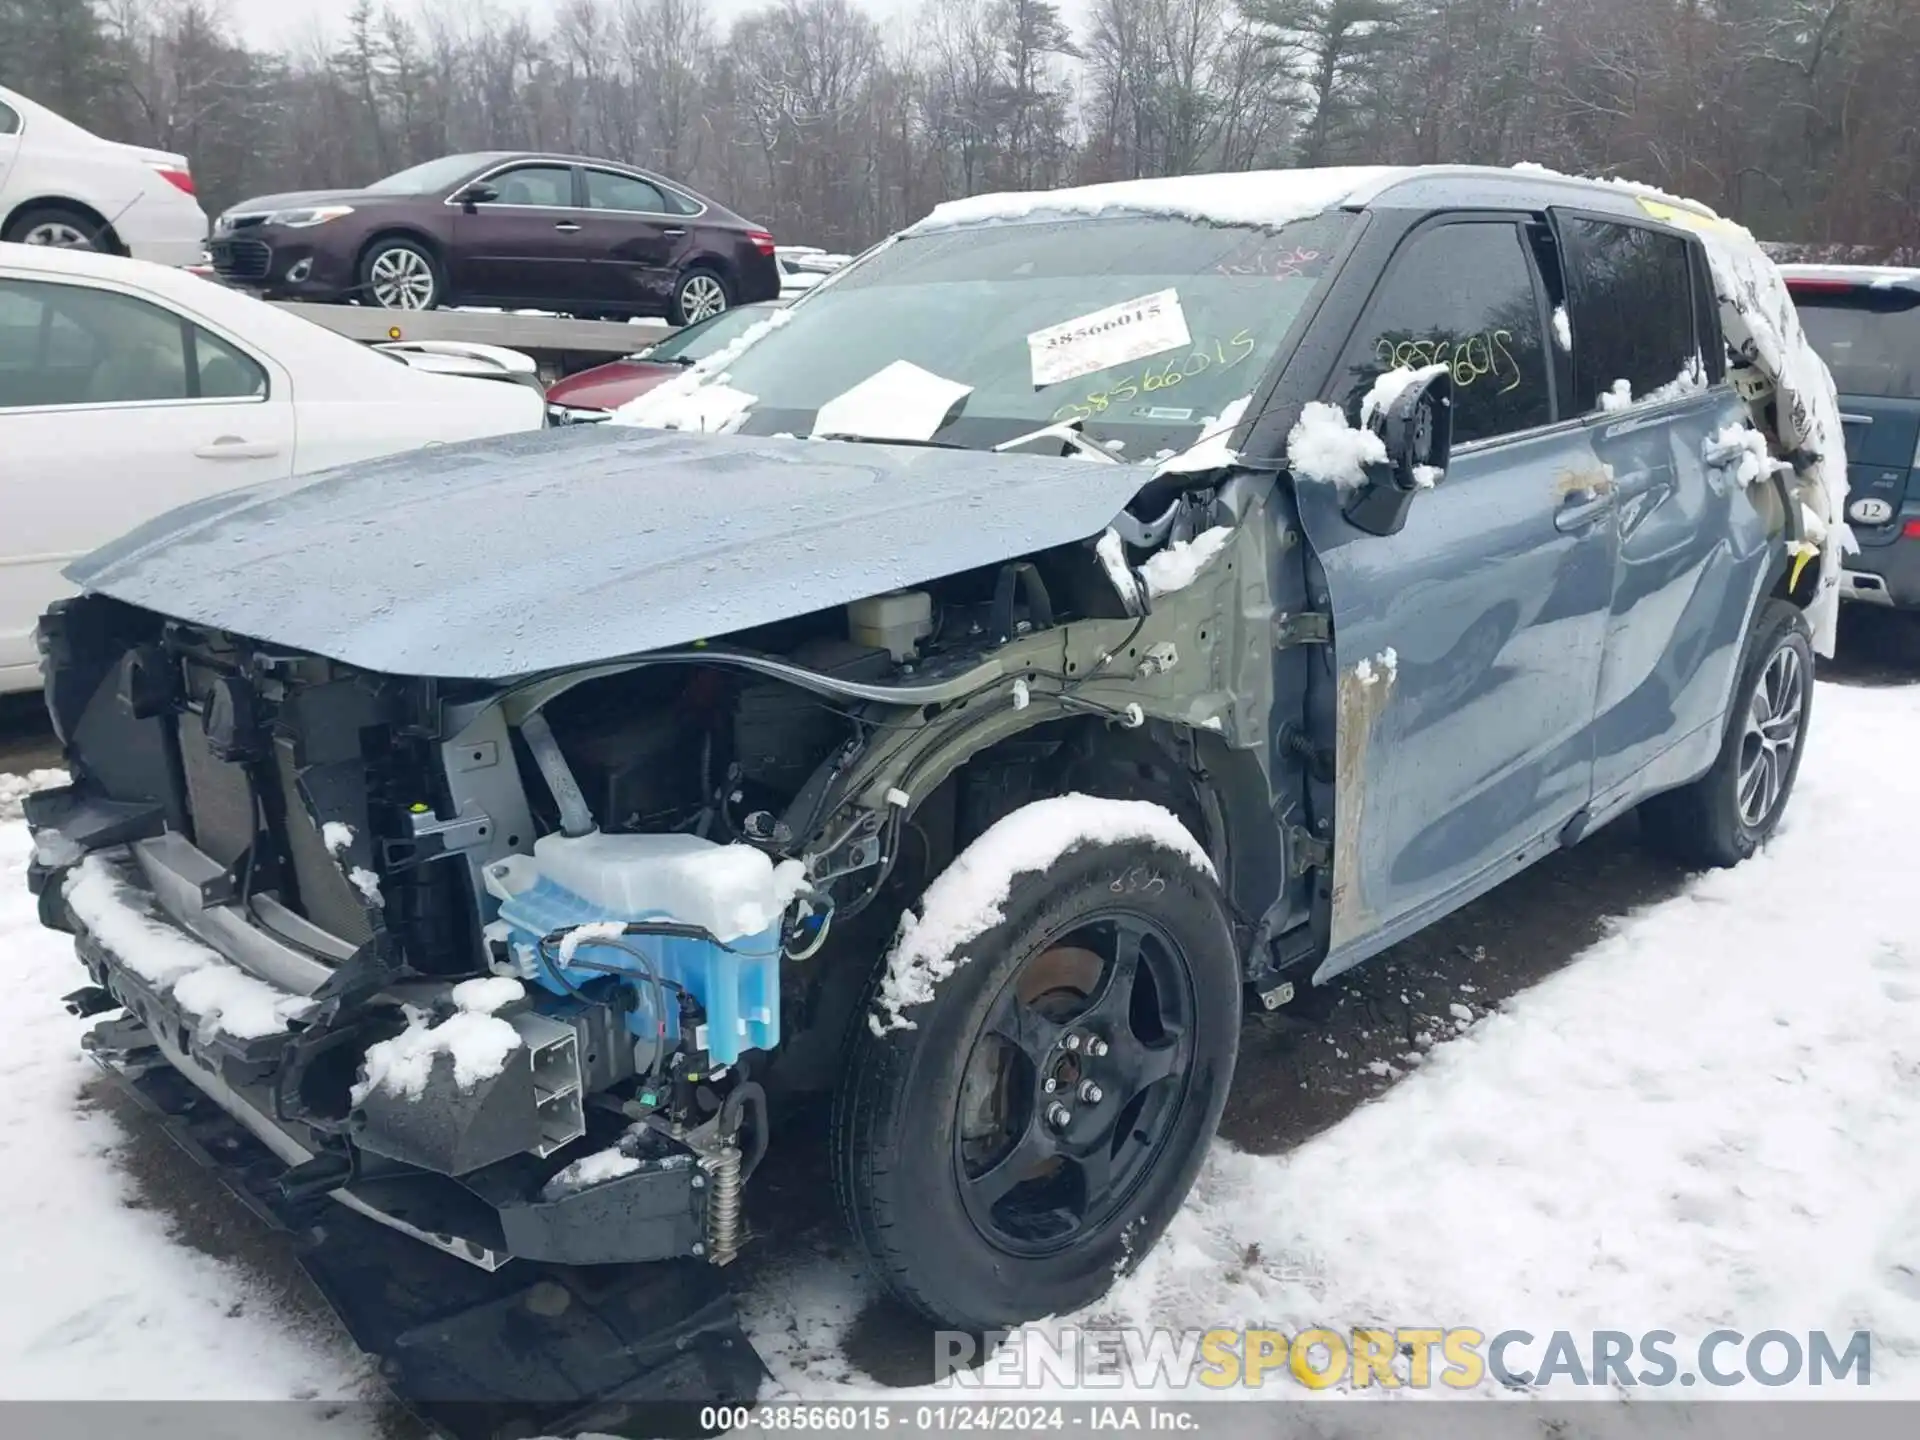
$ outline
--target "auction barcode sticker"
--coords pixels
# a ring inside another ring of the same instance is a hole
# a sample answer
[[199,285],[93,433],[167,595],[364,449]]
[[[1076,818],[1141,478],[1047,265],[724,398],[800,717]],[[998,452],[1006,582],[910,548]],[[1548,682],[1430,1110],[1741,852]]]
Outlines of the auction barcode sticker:
[[1190,345],[1191,337],[1176,289],[1169,288],[1028,333],[1033,386],[1041,387]]

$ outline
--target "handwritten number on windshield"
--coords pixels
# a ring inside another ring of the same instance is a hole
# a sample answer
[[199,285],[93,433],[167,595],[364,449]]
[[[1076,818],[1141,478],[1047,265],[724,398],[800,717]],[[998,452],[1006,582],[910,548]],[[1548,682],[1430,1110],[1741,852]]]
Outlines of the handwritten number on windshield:
[[1209,371],[1230,369],[1246,360],[1258,346],[1249,331],[1243,329],[1227,340],[1200,345],[1186,355],[1151,364],[1142,371],[1131,373],[1074,402],[1063,405],[1050,417],[1054,421],[1087,420],[1104,413],[1114,404],[1134,400],[1144,393],[1150,394],[1163,391]]

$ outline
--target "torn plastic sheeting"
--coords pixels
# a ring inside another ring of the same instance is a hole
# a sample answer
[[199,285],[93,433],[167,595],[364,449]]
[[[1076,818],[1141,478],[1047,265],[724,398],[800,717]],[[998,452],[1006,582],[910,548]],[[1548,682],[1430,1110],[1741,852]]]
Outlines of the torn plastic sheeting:
[[[1633,195],[1648,216],[1697,235],[1706,250],[1724,335],[1732,352],[1763,375],[1777,393],[1773,438],[1781,454],[1801,457],[1794,472],[1800,500],[1815,499],[1824,526],[1819,589],[1809,609],[1817,654],[1831,658],[1836,637],[1842,552],[1858,547],[1843,519],[1848,488],[1844,436],[1835,386],[1827,367],[1807,339],[1783,276],[1749,231],[1699,203],[1639,183],[1604,177],[1597,180]],[[1763,395],[1751,402],[1755,424],[1766,427],[1769,413]],[[1530,162],[1513,168],[1551,176],[1560,173]]]
[[975,387],[947,379],[908,361],[896,360],[822,405],[816,413],[812,436],[848,435],[874,441],[930,441]]
[[1095,546],[1096,555],[1129,616],[1137,616],[1145,613],[1146,601],[1141,582],[1126,559],[1124,543],[1116,530],[1109,528],[1099,536]]

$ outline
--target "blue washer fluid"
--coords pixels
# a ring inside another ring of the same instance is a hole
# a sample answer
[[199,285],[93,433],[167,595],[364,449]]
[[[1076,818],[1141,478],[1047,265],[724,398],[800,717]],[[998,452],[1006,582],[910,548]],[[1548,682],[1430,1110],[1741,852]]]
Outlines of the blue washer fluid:
[[[557,995],[616,971],[637,1002],[626,1018],[631,1033],[670,1048],[680,1042],[680,1008],[672,987],[684,988],[705,1013],[702,1031],[690,1038],[717,1064],[732,1064],[745,1049],[772,1049],[779,1041],[779,977],[781,917],[793,894],[790,872],[750,846],[723,845],[684,835],[604,835],[597,832],[581,837],[542,836],[532,856],[511,856],[486,866],[486,887],[499,901],[498,918],[519,976]],[[616,937],[648,962],[592,933],[578,937],[569,963],[560,964],[558,941],[540,955],[541,938],[578,927],[651,920],[702,926],[724,942],[640,933]],[[663,1009],[648,967],[665,983]]]

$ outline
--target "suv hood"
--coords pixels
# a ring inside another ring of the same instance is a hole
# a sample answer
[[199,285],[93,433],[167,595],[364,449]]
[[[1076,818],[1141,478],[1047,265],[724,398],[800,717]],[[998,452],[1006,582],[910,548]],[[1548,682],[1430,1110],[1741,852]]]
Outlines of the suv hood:
[[326,656],[364,669],[411,676],[500,680],[677,646],[1097,536],[1152,474],[1141,466],[966,451],[592,426],[558,429],[404,454],[210,497],[157,518],[68,567],[66,576],[79,586],[170,617]]

